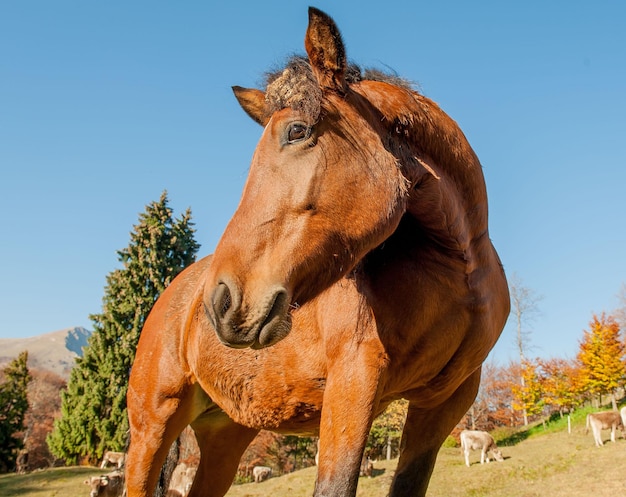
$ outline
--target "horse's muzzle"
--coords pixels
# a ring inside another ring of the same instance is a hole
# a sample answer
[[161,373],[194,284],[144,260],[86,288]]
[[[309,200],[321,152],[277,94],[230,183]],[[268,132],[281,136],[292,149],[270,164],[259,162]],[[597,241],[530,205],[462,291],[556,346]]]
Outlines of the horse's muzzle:
[[220,281],[210,296],[207,308],[207,314],[213,325],[220,341],[227,346],[235,348],[244,348],[249,347],[255,349],[271,346],[285,337],[291,329],[290,300],[287,290],[279,286],[271,288],[256,304],[244,304],[244,297],[241,291],[237,286]]

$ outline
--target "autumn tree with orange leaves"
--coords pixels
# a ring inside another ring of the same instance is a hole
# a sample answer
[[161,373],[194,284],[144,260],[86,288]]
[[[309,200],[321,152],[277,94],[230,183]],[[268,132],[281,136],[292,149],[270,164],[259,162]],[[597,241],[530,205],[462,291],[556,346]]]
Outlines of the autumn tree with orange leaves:
[[518,363],[511,363],[508,367],[499,366],[491,362],[487,362],[482,365],[481,384],[476,399],[464,417],[452,433],[458,440],[460,431],[464,429],[491,431],[500,426],[515,426],[520,424],[522,420],[519,413],[512,409],[513,396],[511,387],[519,383],[520,374]]
[[527,424],[527,417],[531,417],[542,412],[544,405],[542,379],[537,361],[526,359],[521,363],[521,375],[522,381],[518,384],[512,384],[513,400],[512,407],[516,410],[523,411],[525,424]]
[[541,379],[545,405],[551,407],[552,412],[559,412],[562,418],[564,412],[569,411],[583,403],[583,391],[580,379],[580,367],[575,361],[558,358],[553,358],[548,360],[538,359],[538,364],[541,369],[542,374]]
[[616,411],[617,407],[615,395],[617,389],[625,384],[626,376],[626,367],[624,362],[625,346],[620,336],[620,327],[614,318],[603,313],[599,318],[595,314],[590,324],[590,329],[584,331],[577,358],[581,366],[581,387],[591,396],[598,396],[601,403],[602,395],[609,395]]

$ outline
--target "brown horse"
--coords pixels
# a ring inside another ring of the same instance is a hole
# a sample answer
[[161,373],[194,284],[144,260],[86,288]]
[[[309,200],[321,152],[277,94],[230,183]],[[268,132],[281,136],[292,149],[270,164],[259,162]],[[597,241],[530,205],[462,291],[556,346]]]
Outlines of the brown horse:
[[320,457],[314,496],[355,496],[363,450],[373,419],[398,397],[410,400],[399,462],[390,492],[392,496],[425,495],[439,447],[474,400],[479,384],[481,365],[500,334],[510,309],[505,275],[488,234],[486,191],[480,163],[459,128],[437,105],[397,79],[365,74],[347,62],[340,33],[330,17],[311,7],[305,41],[308,58],[294,58],[283,71],[269,77],[266,90],[233,88],[242,108],[264,128],[239,205],[213,254],[191,266],[172,283],[155,305],[141,336],[127,394],[131,436],[126,467],[128,497],[151,496],[169,446],[189,423],[197,436],[202,458],[189,496],[223,496],[228,490],[244,450],[261,429],[320,436]]

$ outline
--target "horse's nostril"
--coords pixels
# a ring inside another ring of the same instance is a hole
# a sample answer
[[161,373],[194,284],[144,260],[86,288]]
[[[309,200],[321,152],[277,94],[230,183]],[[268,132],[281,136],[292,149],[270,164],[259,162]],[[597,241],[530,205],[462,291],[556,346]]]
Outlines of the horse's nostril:
[[287,293],[282,289],[277,291],[276,291],[272,298],[271,305],[268,307],[266,317],[261,325],[261,329],[267,324],[268,324],[277,317],[280,317],[285,311],[288,305],[287,298]]
[[222,315],[223,315],[230,309],[232,302],[230,292],[226,291],[223,297],[220,310]]
[[228,286],[224,283],[220,283],[216,288],[213,295],[212,303],[214,311],[218,318],[223,318],[228,311],[232,305],[232,298],[230,290]]

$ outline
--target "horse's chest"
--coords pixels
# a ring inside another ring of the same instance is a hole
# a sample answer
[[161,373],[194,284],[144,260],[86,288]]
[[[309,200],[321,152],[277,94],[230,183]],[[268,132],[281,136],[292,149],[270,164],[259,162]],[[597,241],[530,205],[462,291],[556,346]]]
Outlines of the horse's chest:
[[325,381],[305,378],[300,383],[281,381],[279,374],[273,378],[261,377],[248,378],[228,389],[222,388],[222,407],[233,420],[246,426],[264,429],[277,429],[290,427],[305,426],[318,420],[322,406],[323,392]]
[[254,428],[278,430],[282,429],[293,430],[300,426],[316,425],[319,419],[326,382],[326,374],[323,362],[317,361],[315,353],[310,357],[299,357],[286,352],[282,353],[283,346],[279,344],[275,350],[222,350],[222,354],[211,358],[204,369],[205,374],[201,381],[203,388],[211,398],[216,403],[237,423]]

